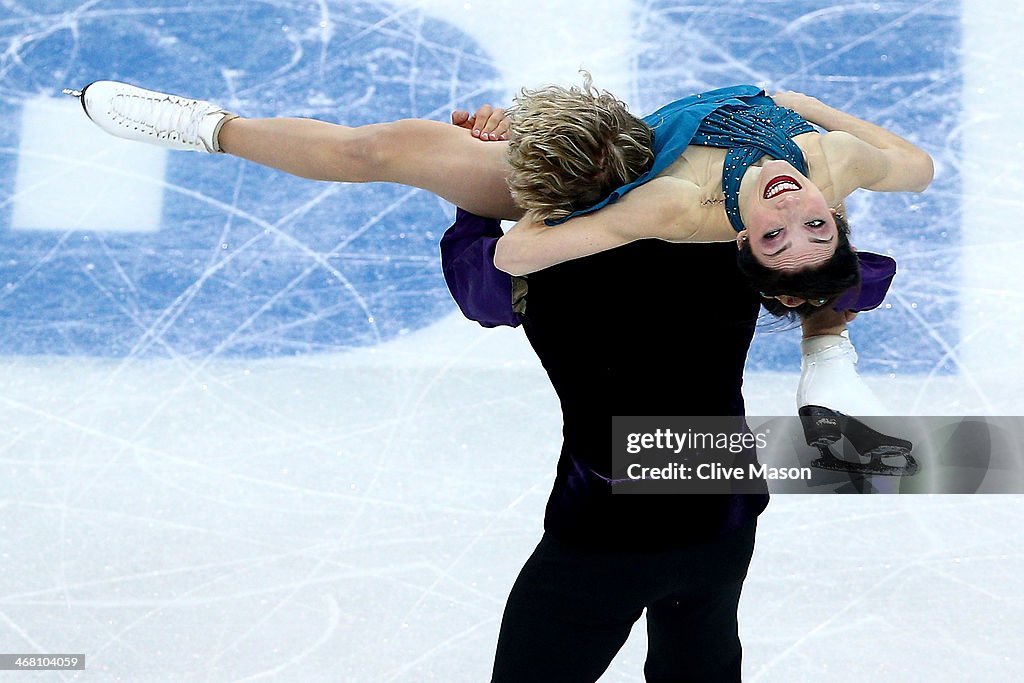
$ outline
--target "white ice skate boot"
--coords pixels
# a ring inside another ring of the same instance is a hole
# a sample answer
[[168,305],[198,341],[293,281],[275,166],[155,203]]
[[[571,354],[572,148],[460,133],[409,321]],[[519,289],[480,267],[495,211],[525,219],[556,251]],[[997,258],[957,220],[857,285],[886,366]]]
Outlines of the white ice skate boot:
[[111,81],[95,81],[80,91],[64,90],[65,94],[79,97],[86,115],[104,131],[120,138],[148,143],[176,150],[195,151],[213,153],[221,151],[218,141],[218,134],[223,124],[236,116],[211,103],[143,89],[128,84]]
[[[807,443],[818,448],[821,456],[810,464],[815,467],[866,475],[912,476],[918,471],[918,464],[911,454],[913,444],[909,441],[877,431],[857,418],[892,414],[867,386],[856,372],[857,355],[847,331],[840,335],[822,335],[802,340],[802,373],[797,395],[798,410]],[[867,462],[854,461],[837,455],[829,448],[843,436],[860,458],[868,458]],[[884,462],[884,458],[899,457],[901,464]]]
[[801,341],[801,376],[797,394],[797,408],[812,405],[822,406],[847,415],[862,416],[887,416],[892,414],[864,382],[856,371],[857,353],[849,337],[848,330],[839,335],[822,335],[806,338]]

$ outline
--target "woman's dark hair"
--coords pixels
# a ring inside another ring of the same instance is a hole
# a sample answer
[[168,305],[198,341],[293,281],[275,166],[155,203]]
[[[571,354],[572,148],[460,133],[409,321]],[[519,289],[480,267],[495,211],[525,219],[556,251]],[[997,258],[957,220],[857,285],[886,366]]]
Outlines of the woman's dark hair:
[[[834,214],[838,232],[837,248],[829,260],[820,265],[796,271],[779,271],[770,269],[757,261],[748,242],[744,242],[738,253],[738,266],[750,281],[753,287],[763,295],[762,304],[774,316],[787,318],[804,317],[833,303],[843,292],[860,284],[859,260],[849,241],[849,226],[844,215]],[[787,307],[771,296],[786,295],[806,299],[799,307]],[[824,300],[818,307],[809,302]]]

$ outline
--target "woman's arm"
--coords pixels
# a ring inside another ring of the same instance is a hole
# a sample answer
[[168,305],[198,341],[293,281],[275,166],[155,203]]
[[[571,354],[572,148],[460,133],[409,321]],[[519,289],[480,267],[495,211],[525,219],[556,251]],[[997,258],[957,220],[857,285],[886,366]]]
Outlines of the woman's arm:
[[693,184],[671,176],[661,176],[636,188],[615,202],[594,213],[574,218],[558,226],[548,226],[533,213],[529,213],[501,238],[496,245],[494,263],[501,270],[513,275],[525,275],[570,260],[587,256],[645,238],[658,238],[670,241],[695,241],[699,238],[703,227],[697,207],[697,188]]
[[[840,171],[853,186],[849,190],[859,187],[877,191],[923,191],[930,183],[934,174],[933,160],[925,151],[892,132],[827,105],[814,98],[800,93],[784,92],[772,96],[778,105],[792,109],[809,121],[831,132],[822,138],[822,148],[830,162],[834,160]],[[834,168],[833,176],[839,186],[843,179],[836,179]]]

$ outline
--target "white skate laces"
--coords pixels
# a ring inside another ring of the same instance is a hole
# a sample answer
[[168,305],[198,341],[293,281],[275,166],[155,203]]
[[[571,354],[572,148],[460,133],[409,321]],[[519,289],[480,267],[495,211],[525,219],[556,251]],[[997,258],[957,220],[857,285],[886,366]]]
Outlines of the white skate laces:
[[826,407],[838,412],[853,416],[891,415],[891,411],[878,399],[856,371],[857,353],[845,330],[841,335],[821,335],[801,340],[802,359],[801,364],[801,376],[797,394],[797,408],[812,405]]
[[86,115],[103,130],[120,138],[153,144],[172,149],[213,153],[221,151],[218,140],[219,131],[225,122],[237,117],[212,103],[144,89],[113,81],[97,81],[87,86],[81,92],[64,90],[66,94],[80,97]]

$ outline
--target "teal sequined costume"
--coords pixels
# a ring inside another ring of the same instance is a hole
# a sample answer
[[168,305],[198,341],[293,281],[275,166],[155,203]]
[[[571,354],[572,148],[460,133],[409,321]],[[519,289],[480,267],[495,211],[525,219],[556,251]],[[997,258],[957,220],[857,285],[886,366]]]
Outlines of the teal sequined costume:
[[575,212],[564,220],[597,210],[657,176],[676,160],[691,145],[701,145],[727,149],[722,178],[726,212],[732,226],[737,232],[744,229],[740,218],[738,194],[743,175],[750,166],[763,156],[786,160],[804,175],[808,172],[802,151],[793,141],[794,136],[816,130],[806,120],[794,111],[778,106],[758,87],[747,85],[738,85],[690,96],[669,104],[643,119],[653,129],[655,160],[651,168],[635,181],[618,188],[592,207]]

